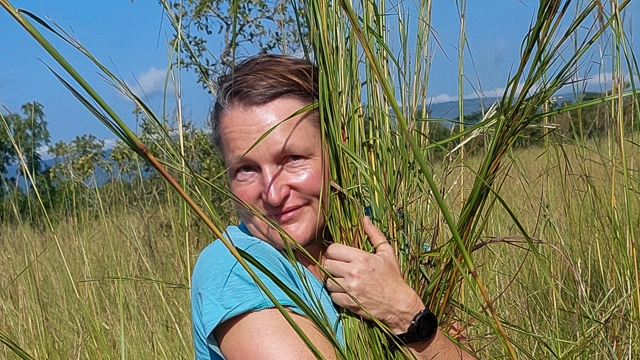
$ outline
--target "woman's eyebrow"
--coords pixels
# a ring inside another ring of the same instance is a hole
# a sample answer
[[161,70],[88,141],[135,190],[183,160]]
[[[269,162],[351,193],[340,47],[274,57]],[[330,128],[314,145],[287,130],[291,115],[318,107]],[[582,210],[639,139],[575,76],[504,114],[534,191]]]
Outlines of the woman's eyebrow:
[[309,143],[310,141],[306,138],[302,138],[298,140],[300,141],[292,141],[288,140],[282,144],[282,150],[290,151],[294,150],[295,151],[303,151],[307,152],[315,149],[315,146],[314,146]]
[[230,158],[229,159],[225,159],[225,163],[229,165],[227,166],[233,166],[242,161],[247,160],[248,157],[246,156],[247,154],[245,151],[244,153],[237,155],[230,156]]

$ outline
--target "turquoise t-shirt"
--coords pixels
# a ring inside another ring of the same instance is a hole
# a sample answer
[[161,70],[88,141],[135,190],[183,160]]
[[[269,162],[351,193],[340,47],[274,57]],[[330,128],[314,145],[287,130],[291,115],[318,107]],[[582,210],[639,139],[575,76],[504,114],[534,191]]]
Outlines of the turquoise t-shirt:
[[[193,336],[195,345],[196,359],[224,359],[213,334],[214,328],[225,321],[243,313],[275,307],[263,291],[256,285],[247,272],[228,251],[221,241],[214,241],[202,251],[196,263],[192,277],[191,300],[193,328]],[[229,239],[236,247],[249,253],[299,296],[318,314],[326,318],[338,334],[338,338],[342,339],[342,329],[338,317],[337,309],[323,285],[312,273],[297,262],[292,263],[280,252],[267,243],[252,236],[242,223],[240,226],[231,226],[227,228],[225,238]],[[251,267],[274,295],[280,304],[301,315],[305,315],[299,307],[265,274],[252,266]]]

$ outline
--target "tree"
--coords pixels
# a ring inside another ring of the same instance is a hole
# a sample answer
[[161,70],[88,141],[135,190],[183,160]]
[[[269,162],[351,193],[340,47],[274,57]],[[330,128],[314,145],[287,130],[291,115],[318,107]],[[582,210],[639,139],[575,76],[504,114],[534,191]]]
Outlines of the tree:
[[[238,0],[235,4],[226,0],[189,0],[185,1],[167,1],[167,9],[173,17],[175,27],[180,26],[180,31],[188,46],[182,50],[184,64],[198,73],[199,82],[206,84],[217,75],[233,64],[237,56],[244,56],[259,52],[263,53],[278,50],[284,53],[295,53],[301,50],[301,39],[307,32],[304,26],[300,27],[296,18],[303,15],[301,7],[297,6],[294,11],[292,4],[298,3],[285,0]],[[214,56],[210,50],[216,46],[221,46],[220,56]],[[208,44],[215,39],[221,44]],[[176,34],[174,41],[180,40]]]
[[[9,117],[13,115],[11,114],[5,115],[0,112],[0,118],[2,121],[0,124],[0,177],[2,177],[6,174],[8,166],[11,160],[11,152],[12,147],[5,125],[9,123],[10,121]],[[0,190],[2,187],[0,185]]]
[[121,141],[118,141],[112,150],[109,154],[109,158],[115,163],[115,168],[113,176],[114,178],[127,179],[131,179],[133,174],[141,168],[142,162],[138,156],[128,145]]
[[[6,115],[2,115],[2,128],[0,128],[0,175],[6,175],[8,166],[16,163],[20,161],[25,161],[26,167],[34,176],[41,173],[44,169],[41,156],[39,152],[42,148],[49,144],[50,136],[45,119],[44,108],[39,102],[34,102],[23,104],[21,109],[25,117],[15,113],[9,113]],[[19,167],[15,176],[16,184],[19,178],[23,173],[22,167]]]
[[85,135],[75,137],[69,144],[64,141],[59,141],[48,149],[48,153],[54,157],[55,164],[52,168],[53,174],[61,181],[73,181],[87,185],[94,179],[95,172],[99,167],[108,173],[111,168],[111,164],[105,156],[104,144],[104,140],[99,140],[93,135]]

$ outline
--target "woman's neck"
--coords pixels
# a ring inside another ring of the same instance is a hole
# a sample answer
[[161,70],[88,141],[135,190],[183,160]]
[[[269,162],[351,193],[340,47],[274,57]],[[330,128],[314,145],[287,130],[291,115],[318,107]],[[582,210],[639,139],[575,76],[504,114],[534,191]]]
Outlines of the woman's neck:
[[324,282],[325,277],[324,273],[321,272],[316,264],[322,262],[322,258],[326,249],[327,245],[323,242],[316,242],[309,244],[304,247],[306,251],[315,261],[313,261],[305,254],[296,250],[295,254],[296,260],[310,271],[314,275],[321,281]]

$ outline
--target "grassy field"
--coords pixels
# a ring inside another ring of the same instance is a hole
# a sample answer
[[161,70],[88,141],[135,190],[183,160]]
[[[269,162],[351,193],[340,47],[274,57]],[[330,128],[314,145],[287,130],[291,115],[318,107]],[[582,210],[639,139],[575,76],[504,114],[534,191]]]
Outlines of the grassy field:
[[[498,105],[478,122],[438,130],[442,136],[433,136],[427,110],[430,63],[438,40],[430,28],[431,1],[389,9],[386,2],[304,0],[304,15],[294,19],[308,32],[304,46],[319,67],[319,111],[330,160],[333,191],[329,204],[329,227],[334,239],[370,250],[358,225],[367,206],[376,223],[394,243],[406,280],[440,318],[445,329],[454,319],[465,329],[469,345],[479,358],[570,359],[640,359],[640,292],[636,236],[640,231],[640,209],[638,159],[638,69],[627,29],[629,1],[613,2],[540,1],[532,9],[532,19]],[[167,120],[184,129],[181,116],[168,120],[155,114],[98,60],[88,55],[105,77],[121,86],[155,130],[143,143],[65,59],[4,0],[0,3],[35,37],[73,80],[79,99],[150,165],[165,176],[181,194],[180,198],[163,179],[141,187],[88,189],[68,204],[64,215],[53,213],[51,226],[43,216],[0,225],[0,343],[0,358],[192,358],[188,282],[196,256],[226,221],[229,195],[208,183],[217,173],[196,174],[189,164],[203,165],[213,158],[206,145],[185,150],[186,135],[167,132]],[[346,353],[345,359],[363,359],[382,352],[378,330],[365,327],[357,320],[345,322],[345,334],[359,338]],[[605,75],[617,80],[603,86],[603,92],[575,104],[552,104],[553,95],[571,85],[579,92],[576,80]],[[176,28],[170,63],[185,54],[195,66],[205,67],[180,25],[184,14],[166,6],[167,17]],[[465,19],[460,18],[459,71],[459,101],[464,100],[467,57]],[[181,199],[189,199],[205,208],[201,217],[214,219],[205,225]],[[229,7],[231,17],[239,20],[242,9]],[[597,63],[594,75],[584,63]],[[171,78],[182,70],[178,67],[169,70]],[[464,14],[465,0],[457,5]],[[390,358],[403,358],[397,351]]]
[[[131,209],[114,209],[103,218],[78,223],[71,219],[61,223],[51,232],[38,232],[26,225],[2,227],[2,316],[0,320],[4,335],[16,341],[35,358],[114,358],[124,356],[131,358],[191,358],[190,313],[188,289],[188,269],[182,256],[181,236],[173,226],[173,221],[179,217],[166,207]],[[7,347],[0,349],[3,358],[12,358]]]
[[[610,359],[637,358],[640,354],[640,336],[637,330],[637,274],[638,264],[636,260],[638,246],[631,234],[639,232],[640,199],[637,195],[637,171],[632,177],[632,196],[625,199],[625,184],[620,174],[621,166],[618,150],[605,140],[587,142],[585,146],[569,145],[531,148],[514,152],[506,178],[500,193],[536,246],[540,259],[536,259],[509,215],[499,204],[489,217],[484,246],[477,245],[476,257],[482,276],[486,278],[498,311],[512,330],[514,345],[532,358],[557,358]],[[629,146],[626,159],[632,169],[640,154],[638,146]],[[481,358],[494,358],[480,328],[473,332],[481,338],[477,347],[488,346]]]
[[[498,203],[487,220],[484,242],[472,254],[517,351],[524,358],[550,358],[553,352],[559,358],[611,359],[640,357],[640,338],[635,321],[634,293],[637,289],[632,272],[637,267],[632,250],[638,247],[625,229],[625,198],[615,149],[602,139],[581,145],[571,144],[532,147],[515,151],[510,156],[510,165],[500,193],[536,245],[541,259],[536,259],[505,210]],[[188,287],[189,268],[200,250],[213,238],[196,226],[187,231],[180,223],[180,209],[163,201],[127,207],[112,205],[83,215],[83,220],[68,218],[56,225],[53,231],[39,231],[26,224],[2,225],[0,241],[0,281],[0,334],[13,341],[35,358],[68,359],[133,358],[192,358]],[[481,306],[463,288],[459,298],[471,310],[467,313],[456,311],[456,315],[468,328],[468,335],[480,358],[497,358],[502,348],[488,327],[472,320]],[[435,173],[449,191],[446,197],[453,209],[465,193],[460,187],[459,174],[456,168],[445,176]],[[6,345],[0,348],[0,357],[10,359],[17,357]],[[633,146],[627,156],[631,165],[640,154],[640,150]],[[640,204],[637,195],[631,198],[631,214],[637,214]],[[470,157],[464,169],[474,168],[480,158]],[[630,219],[636,233],[640,230],[637,218]],[[190,236],[190,250],[185,247],[185,237]],[[549,272],[553,286],[544,277],[545,270]]]

